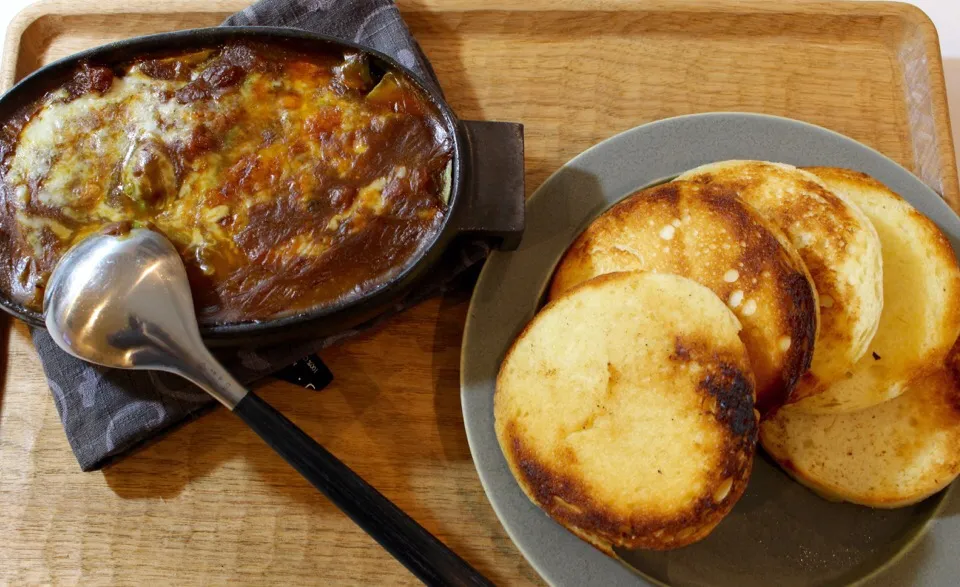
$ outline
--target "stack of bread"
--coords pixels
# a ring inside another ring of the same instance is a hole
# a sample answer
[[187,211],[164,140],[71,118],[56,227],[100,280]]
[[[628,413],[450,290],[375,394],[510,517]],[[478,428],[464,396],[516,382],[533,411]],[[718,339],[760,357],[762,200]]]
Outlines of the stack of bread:
[[935,224],[879,182],[861,173],[837,168],[800,169],[784,164],[753,161],[725,161],[693,169],[676,180],[634,193],[597,218],[569,247],[554,273],[546,304],[514,342],[501,365],[495,396],[496,432],[510,469],[529,498],[565,527],[609,554],[613,547],[674,549],[704,538],[733,507],[747,486],[757,442],[795,479],[827,498],[882,508],[912,504],[941,490],[960,473],[960,350],[952,350],[960,332],[960,269],[950,244]]

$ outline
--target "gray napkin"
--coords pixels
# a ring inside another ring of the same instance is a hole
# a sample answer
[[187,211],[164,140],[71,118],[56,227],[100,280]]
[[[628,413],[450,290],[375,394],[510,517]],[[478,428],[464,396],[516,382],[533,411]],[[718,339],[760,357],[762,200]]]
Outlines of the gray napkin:
[[[176,425],[212,407],[214,400],[187,381],[167,373],[106,369],[80,361],[61,351],[43,329],[35,329],[33,337],[68,440],[83,471],[96,470]],[[285,26],[303,29],[359,43],[390,55],[417,73],[425,84],[439,90],[439,85],[428,62],[411,35],[392,0],[262,0],[225,20],[224,26]],[[355,329],[325,339],[265,349],[235,351],[219,357],[227,368],[245,385],[281,369],[299,359],[378,324],[398,312],[447,289],[458,274],[486,257],[490,249],[485,242],[472,242],[451,251],[440,263],[429,279],[384,315]]]

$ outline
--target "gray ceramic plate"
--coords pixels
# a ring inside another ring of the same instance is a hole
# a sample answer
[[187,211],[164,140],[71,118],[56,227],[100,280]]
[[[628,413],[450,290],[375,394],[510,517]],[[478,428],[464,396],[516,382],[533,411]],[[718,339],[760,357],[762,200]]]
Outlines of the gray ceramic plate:
[[959,251],[960,220],[934,191],[890,159],[850,139],[823,128],[792,120],[754,114],[714,113],[668,119],[638,127],[604,141],[568,162],[542,185],[527,203],[527,227],[520,249],[511,253],[493,252],[480,275],[467,318],[461,366],[461,397],[466,429],[474,461],[487,494],[501,522],[524,555],[548,582],[557,585],[636,585],[640,584],[760,586],[843,585],[863,581],[879,585],[901,584],[956,585],[960,579],[960,545],[960,499],[950,499],[944,492],[910,508],[888,511],[827,502],[793,482],[762,456],[758,457],[747,493],[711,536],[696,545],[671,552],[620,552],[622,562],[606,557],[559,526],[528,501],[509,472],[494,433],[493,400],[495,378],[503,356],[511,341],[536,312],[549,276],[567,245],[596,215],[637,188],[661,181],[704,163],[727,159],[761,159],[803,165],[839,166],[864,171],[886,184],[939,224]]

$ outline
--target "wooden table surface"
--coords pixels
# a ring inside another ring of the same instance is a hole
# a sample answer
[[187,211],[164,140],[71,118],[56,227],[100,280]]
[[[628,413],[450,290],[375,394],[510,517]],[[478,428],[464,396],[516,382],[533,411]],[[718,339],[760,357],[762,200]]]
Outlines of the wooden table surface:
[[[958,194],[938,57],[930,56],[929,35],[914,38],[926,24],[908,9],[874,4],[808,4],[781,11],[774,3],[698,2],[695,7],[657,0],[638,5],[615,0],[494,2],[479,9],[473,0],[409,0],[399,3],[408,23],[436,68],[452,107],[464,118],[512,120],[526,124],[528,194],[565,161],[596,142],[638,124],[674,115],[714,110],[742,110],[787,115],[832,128],[876,148],[915,171],[953,200]],[[5,321],[0,334],[0,584],[93,583],[134,584],[413,584],[413,579],[228,412],[219,409],[185,425],[102,472],[80,473],[67,442],[26,327]],[[498,584],[524,585],[542,582],[505,534],[485,496],[473,466],[464,433],[459,397],[460,346],[470,283],[450,295],[423,303],[381,328],[321,353],[336,377],[333,385],[318,394],[277,380],[263,383],[262,395]],[[45,2],[12,25],[21,27],[7,44],[3,70],[13,78],[55,58],[109,40],[157,31],[215,24],[247,3],[243,0],[84,0]]]

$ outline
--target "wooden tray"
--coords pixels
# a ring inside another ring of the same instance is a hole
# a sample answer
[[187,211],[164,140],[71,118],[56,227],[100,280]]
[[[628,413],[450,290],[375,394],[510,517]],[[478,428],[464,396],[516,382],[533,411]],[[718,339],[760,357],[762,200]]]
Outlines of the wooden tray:
[[[960,200],[937,38],[932,23],[915,7],[886,3],[629,2],[617,0],[405,0],[399,6],[433,64],[451,104],[463,118],[513,120],[526,124],[527,184],[531,192],[559,165],[598,141],[633,126],[664,117],[711,110],[741,110],[785,115],[831,128],[877,149],[916,173],[958,209]],[[223,409],[188,424],[102,473],[81,474],[65,439],[27,330],[20,323],[2,327],[0,416],[0,583],[90,582],[203,584],[220,583],[414,584],[411,577]],[[458,398],[459,351],[469,292],[465,290],[422,304],[381,329],[323,353],[337,380],[319,394],[276,381],[264,384],[264,396],[498,584],[527,584],[540,582],[504,533],[482,491],[467,448]],[[48,61],[93,45],[141,34],[216,24],[247,0],[65,0],[40,2],[20,14],[9,27],[0,78],[7,85]]]

